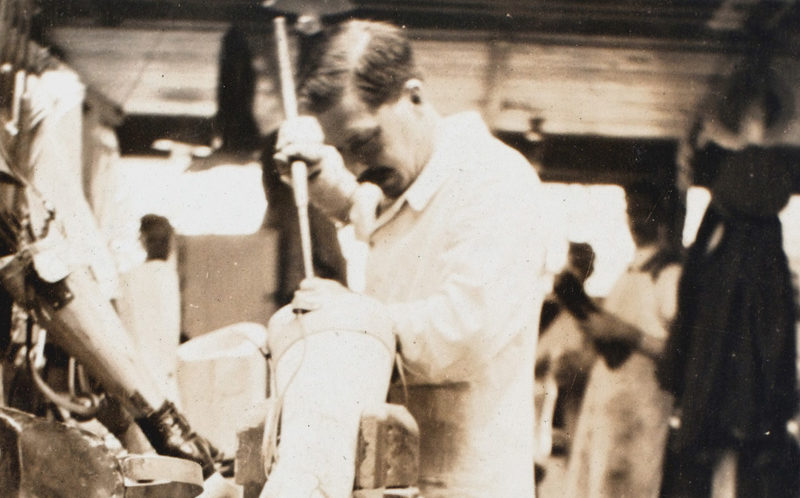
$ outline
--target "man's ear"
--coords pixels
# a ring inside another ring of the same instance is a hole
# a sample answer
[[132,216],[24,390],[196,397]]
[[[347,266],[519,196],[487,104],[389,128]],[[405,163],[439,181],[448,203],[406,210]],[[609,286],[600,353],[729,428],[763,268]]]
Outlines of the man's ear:
[[404,92],[410,99],[413,104],[422,104],[422,82],[416,78],[412,78],[407,81],[404,86]]

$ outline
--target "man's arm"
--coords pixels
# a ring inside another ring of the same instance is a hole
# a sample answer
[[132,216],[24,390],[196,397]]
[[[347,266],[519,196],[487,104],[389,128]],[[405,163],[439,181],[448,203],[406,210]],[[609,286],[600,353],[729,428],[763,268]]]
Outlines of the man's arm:
[[[659,360],[663,354],[667,337],[666,333],[661,337],[646,333],[640,326],[626,321],[606,310],[600,309],[589,314],[586,320],[579,321],[582,330],[590,337],[596,341],[612,343],[616,342],[626,347],[630,347],[655,360]],[[677,287],[680,276],[680,265],[671,264],[667,266],[660,272],[654,283],[654,290],[658,304],[656,312],[661,327],[668,332],[675,314],[677,306]]]
[[608,311],[601,310],[589,313],[586,319],[579,322],[582,331],[594,340],[603,343],[610,343],[615,342],[624,347],[628,347],[638,351],[657,361],[663,352],[666,340],[647,334],[635,325],[625,321]]
[[[449,193],[452,207],[446,214],[449,222],[437,239],[446,241],[446,248],[437,256],[445,276],[436,292],[421,299],[387,306],[387,311],[392,318],[403,355],[411,367],[418,366],[430,380],[464,380],[473,373],[475,362],[487,362],[519,335],[520,331],[535,335],[542,290],[541,278],[544,258],[543,242],[540,238],[543,214],[538,208],[538,181],[530,166],[518,155],[505,151],[481,172],[473,167],[457,178],[459,187]],[[281,126],[275,158],[281,165],[300,158],[309,164],[309,191],[312,201],[340,220],[359,212],[359,193],[371,193],[367,187],[354,186],[355,180],[347,172],[336,150],[323,144],[317,122],[301,118]],[[324,306],[324,296],[314,296],[318,291],[313,286],[295,295],[295,306],[314,305],[314,299]],[[365,219],[374,214],[375,202],[371,202]]]

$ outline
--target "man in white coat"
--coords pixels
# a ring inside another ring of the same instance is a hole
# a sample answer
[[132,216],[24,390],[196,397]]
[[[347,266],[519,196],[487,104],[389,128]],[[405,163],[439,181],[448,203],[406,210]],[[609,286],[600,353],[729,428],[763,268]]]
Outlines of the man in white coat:
[[[420,484],[425,497],[531,497],[534,493],[533,462],[533,366],[540,309],[545,291],[543,213],[540,204],[540,182],[533,168],[522,156],[493,137],[476,112],[442,117],[429,102],[409,44],[401,29],[380,22],[348,21],[325,32],[301,61],[299,102],[305,115],[282,124],[274,158],[284,165],[300,159],[308,164],[311,201],[339,222],[351,222],[369,243],[366,294],[379,301],[393,325],[408,384],[408,398],[399,396],[419,422],[421,442]],[[293,300],[298,308],[319,309],[337,302],[336,295],[352,291],[330,280],[306,279]]]

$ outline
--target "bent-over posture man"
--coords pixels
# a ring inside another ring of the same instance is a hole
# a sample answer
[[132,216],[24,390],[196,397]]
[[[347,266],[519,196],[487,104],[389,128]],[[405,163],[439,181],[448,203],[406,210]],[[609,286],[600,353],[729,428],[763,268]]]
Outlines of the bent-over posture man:
[[[442,117],[430,102],[403,30],[384,24],[350,20],[327,31],[301,60],[299,101],[306,116],[285,122],[280,129],[276,159],[284,164],[299,159],[308,163],[311,201],[339,222],[351,221],[370,243],[366,294],[377,299],[392,322],[408,384],[407,405],[421,427],[421,489],[425,497],[533,497],[533,363],[539,314],[545,289],[542,213],[539,207],[539,178],[524,157],[494,138],[476,112]],[[330,280],[306,279],[296,294],[295,307],[320,310],[350,290]]]

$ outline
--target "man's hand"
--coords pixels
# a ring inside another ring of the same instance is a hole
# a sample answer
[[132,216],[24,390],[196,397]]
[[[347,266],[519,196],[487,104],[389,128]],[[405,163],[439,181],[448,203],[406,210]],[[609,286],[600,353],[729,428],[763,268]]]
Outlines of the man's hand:
[[290,164],[295,161],[304,161],[308,169],[309,195],[311,202],[327,214],[341,221],[346,221],[352,204],[352,197],[358,185],[355,177],[345,166],[342,158],[337,149],[324,143],[324,134],[317,120],[309,116],[302,116],[284,121],[279,130],[274,157],[283,180],[291,185]]
[[605,359],[610,368],[614,368],[624,362],[630,353],[634,350],[657,361],[663,353],[666,340],[646,333],[637,327],[605,311],[590,312],[586,320],[579,321],[579,325],[582,331],[594,341],[595,348]]
[[305,279],[301,282],[292,302],[292,308],[296,311],[314,311],[338,302],[341,296],[349,294],[352,292],[337,281],[328,279],[315,277]]

